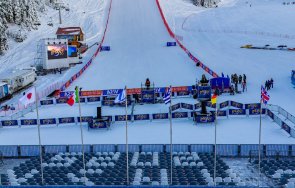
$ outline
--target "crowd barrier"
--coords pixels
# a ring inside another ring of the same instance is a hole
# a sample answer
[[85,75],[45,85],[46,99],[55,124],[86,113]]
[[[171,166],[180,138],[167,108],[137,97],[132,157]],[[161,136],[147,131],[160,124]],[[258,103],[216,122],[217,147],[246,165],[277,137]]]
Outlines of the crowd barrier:
[[[256,116],[260,115],[260,109],[262,109],[262,115],[266,115],[269,117],[285,131],[290,135],[295,138],[295,127],[292,127],[286,120],[282,120],[279,116],[272,112],[274,106],[261,107],[261,103],[257,103],[243,104],[238,102],[232,101],[226,101],[219,104],[218,105],[217,117],[220,118],[237,116],[242,117],[249,117]],[[195,104],[179,103],[175,104],[171,106],[172,116],[173,119],[193,118],[198,123],[213,123],[215,118],[215,111],[216,105],[212,105],[211,102],[207,102],[207,107],[209,107],[211,114],[205,117],[202,116],[195,118],[194,113],[199,111],[201,107],[200,103]],[[78,124],[80,121],[80,117],[58,117],[56,118],[41,118],[39,121],[40,125],[49,125],[72,124]],[[127,119],[128,121],[161,120],[169,119],[169,113],[154,113],[152,114],[137,114],[127,115]],[[37,125],[38,123],[37,119],[21,119],[17,120],[4,120],[0,121],[0,125],[4,127],[17,126],[30,126]],[[122,122],[126,120],[126,115],[109,115],[107,116],[103,116],[108,118],[112,122]],[[278,108],[278,112],[282,113],[292,121],[294,117],[281,108]],[[94,117],[92,116],[82,116],[82,122],[86,123],[88,122],[92,122]],[[41,100],[41,105],[48,105],[55,104],[52,100],[45,100],[45,102]],[[66,101],[61,102],[58,98],[56,104],[63,103]],[[88,101],[89,98],[85,98],[81,101],[85,102]]]
[[84,73],[87,68],[91,65],[93,61],[99,53],[103,44],[108,26],[110,16],[112,5],[112,0],[110,2],[110,6],[109,6],[107,19],[106,24],[104,31],[103,36],[96,51],[89,61],[87,62],[85,66],[83,66],[81,70],[72,76],[71,79],[70,79],[62,85],[60,89],[63,91],[64,90],[69,87],[72,83]]
[[[33,185],[35,186],[25,186],[26,188],[44,188],[42,187],[51,188],[85,188],[85,186],[77,186],[79,185],[71,186],[37,186]],[[141,186],[133,186],[135,185],[127,186],[126,185],[122,186],[108,185],[106,186],[92,186],[90,187],[99,188],[120,188],[125,187],[123,188],[128,188],[143,187]],[[178,185],[168,186],[170,185],[164,186],[163,185],[155,186],[150,185],[147,187],[162,188],[170,188],[168,187],[175,188],[183,188],[196,187],[194,186],[182,186]],[[0,188],[19,188],[20,186],[2,186],[0,184]],[[233,186],[236,188],[257,188],[253,186],[251,186]],[[199,188],[213,188],[213,186],[196,186]],[[228,186],[215,186],[218,188],[228,188]],[[23,186],[22,186],[20,187],[25,187]]]
[[177,43],[181,48],[189,57],[192,60],[197,64],[199,64],[201,68],[209,74],[214,77],[219,77],[218,74],[211,69],[203,63],[190,52],[177,38],[175,34],[171,29],[165,17],[162,9],[160,5],[159,0],[156,0],[156,3],[158,7],[161,17],[168,32],[171,37],[174,38]]
[[[230,157],[252,157],[258,155],[259,145],[257,144],[217,144],[216,151],[219,156]],[[38,156],[40,153],[40,145],[10,145],[8,146],[0,145],[0,150],[4,157],[27,157]],[[285,144],[262,144],[260,149],[263,156],[267,157],[278,156],[295,156],[295,145]],[[213,153],[215,150],[215,144],[173,144],[172,149],[173,152],[186,152],[209,153]],[[84,149],[85,153],[108,152],[126,152],[126,144],[92,144],[94,145],[85,144]],[[170,144],[129,144],[128,147],[129,152],[170,152]],[[42,153],[55,154],[61,152],[63,153],[68,152],[82,152],[82,145],[41,145]]]

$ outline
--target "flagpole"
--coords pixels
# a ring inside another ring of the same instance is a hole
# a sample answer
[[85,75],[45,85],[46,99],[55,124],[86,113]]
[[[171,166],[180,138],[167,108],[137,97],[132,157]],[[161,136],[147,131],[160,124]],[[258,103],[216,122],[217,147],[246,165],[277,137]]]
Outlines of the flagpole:
[[36,87],[36,86],[34,87],[35,93],[35,98],[36,108],[37,120],[38,134],[39,144],[40,160],[41,177],[42,185],[44,185],[44,176],[42,164],[43,159],[42,154],[41,138],[40,129],[39,115],[38,102]]
[[258,153],[259,151],[258,156],[259,157],[258,164],[259,176],[258,187],[260,187],[261,173],[261,168],[260,170],[261,164],[261,139],[262,123],[262,98],[260,101],[260,119],[259,134],[259,144]]
[[215,144],[214,159],[214,186],[216,186],[216,169],[217,163],[216,165],[217,159],[217,102],[214,104],[216,105],[215,110],[215,141],[214,146]]
[[[79,112],[80,122],[80,129],[81,137],[82,149],[82,153],[83,167],[85,174],[84,172],[85,181],[86,179],[86,173],[85,158],[84,140],[83,134],[82,119],[81,108],[80,95],[79,88],[76,87],[75,89],[75,93],[76,92],[78,88],[78,92],[75,94],[78,94],[78,97],[77,95],[75,100],[78,99]],[[86,184],[86,180],[84,183]]]
[[125,86],[125,117],[126,127],[125,125],[126,131],[126,136],[125,134],[126,138],[126,162],[127,178],[127,185],[129,185],[129,164],[128,149],[128,116],[127,107],[128,103],[127,98],[127,86]]
[[172,154],[173,150],[172,145],[173,147],[173,135],[172,120],[172,87],[170,86],[171,91],[170,102],[169,114],[170,126],[170,182],[172,186],[173,182],[172,184],[173,180],[172,182],[173,175],[173,156]]

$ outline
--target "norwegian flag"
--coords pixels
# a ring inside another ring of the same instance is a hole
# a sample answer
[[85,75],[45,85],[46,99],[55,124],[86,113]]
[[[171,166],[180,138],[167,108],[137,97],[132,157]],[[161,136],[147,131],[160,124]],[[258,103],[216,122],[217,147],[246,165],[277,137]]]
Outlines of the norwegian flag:
[[267,103],[270,99],[270,97],[267,92],[263,86],[261,86],[261,99],[264,104],[268,104]]

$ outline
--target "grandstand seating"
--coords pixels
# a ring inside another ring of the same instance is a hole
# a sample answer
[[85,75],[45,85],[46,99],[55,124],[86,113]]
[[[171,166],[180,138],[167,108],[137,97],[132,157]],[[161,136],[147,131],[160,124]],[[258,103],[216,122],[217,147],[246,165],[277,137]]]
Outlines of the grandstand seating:
[[[126,153],[120,152],[107,152],[85,153],[85,169],[84,171],[83,157],[81,152],[74,152],[70,153],[46,154],[43,157],[42,170],[43,168],[44,185],[126,185],[127,179]],[[171,185],[170,171],[171,167],[170,153],[162,152],[128,152],[129,166],[129,181],[131,185]],[[213,181],[214,165],[214,155],[207,153],[185,152],[173,152],[172,181],[172,185],[214,185]],[[30,157],[27,161],[12,169],[1,175],[2,185],[42,185],[40,157]],[[227,185],[231,186],[240,185],[244,185],[240,178],[229,167],[221,158],[217,157],[216,176],[216,183],[222,186]]]
[[[293,158],[283,158],[281,159],[274,159],[262,160],[260,164],[261,170],[261,172],[265,174],[267,177],[271,178],[276,185],[281,187],[285,186],[286,187],[294,187],[295,177],[295,162]],[[258,166],[258,160],[254,160],[253,163]]]

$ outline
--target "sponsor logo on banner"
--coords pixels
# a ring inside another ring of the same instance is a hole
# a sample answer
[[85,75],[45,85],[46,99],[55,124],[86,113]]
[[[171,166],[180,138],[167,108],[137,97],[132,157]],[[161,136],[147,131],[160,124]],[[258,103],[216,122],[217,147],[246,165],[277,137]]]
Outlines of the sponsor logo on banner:
[[40,104],[43,105],[50,105],[54,104],[54,101],[52,100],[44,100],[40,101]]
[[179,103],[171,106],[171,111],[173,111],[177,110],[181,108],[181,104]]
[[67,100],[69,99],[65,98],[58,98],[60,99],[56,99],[56,103],[59,104],[67,103]]
[[198,92],[198,98],[201,99],[210,99],[211,97],[211,87],[209,86],[198,86],[197,90]]
[[[115,121],[126,121],[126,115],[116,115],[115,117]],[[131,119],[131,115],[128,115],[127,118],[128,121],[132,120]]]
[[37,119],[22,119],[21,121],[21,125],[37,125]]
[[[172,87],[172,92],[183,92],[188,91],[188,87],[186,86],[181,86],[179,87]],[[164,92],[165,92],[165,91],[164,90]]]
[[99,50],[104,51],[110,51],[110,46],[101,46],[101,49]]
[[132,89],[127,89],[127,94],[130,94],[128,95],[133,94],[141,94],[141,89],[139,88],[134,88]]
[[159,113],[157,114],[152,114],[154,120],[155,119],[168,119],[169,117],[168,113]]
[[174,112],[176,113],[172,113],[172,118],[187,118],[188,116],[188,112]]
[[193,105],[184,103],[181,103],[181,108],[191,110],[193,110]]
[[156,93],[152,90],[142,90],[142,102],[145,103],[150,103],[154,102],[155,96],[154,94]]
[[199,123],[210,123],[214,122],[215,118],[212,116],[201,116],[197,115],[196,118],[196,122]]
[[[93,122],[93,117],[91,116],[83,116],[85,117],[81,117],[83,123],[84,122]],[[78,117],[78,122],[80,122],[80,117]]]
[[291,128],[284,122],[282,122],[282,129],[286,131],[286,132],[290,134],[291,132]]
[[40,119],[40,124],[43,125],[47,125],[56,124],[56,119],[55,118],[52,118],[48,119]]
[[124,90],[122,89],[112,89],[108,90],[103,90],[103,95],[106,96],[110,96],[115,95],[115,96],[122,92]]
[[182,92],[177,92],[177,96],[186,96],[190,94],[189,91],[180,91]]
[[59,125],[60,124],[75,123],[75,118],[73,117],[67,117],[63,118],[58,118]]
[[243,104],[242,103],[234,102],[236,101],[231,101],[231,103],[230,103],[232,107],[241,108],[242,109],[243,108]]
[[5,120],[3,121],[2,122],[2,126],[17,126],[18,125],[18,121],[16,120]]
[[137,114],[139,115],[134,115],[134,119],[135,121],[138,120],[149,120],[149,114]]
[[270,118],[274,120],[274,114],[275,113],[271,112],[271,110],[267,110],[267,114]]
[[100,90],[94,90],[92,91],[83,91],[81,92],[81,96],[86,96],[84,97],[91,96],[101,96],[102,95],[102,91]]
[[90,125],[89,127],[93,129],[95,129],[98,128],[96,129],[108,128],[108,126],[107,122],[103,122],[95,121],[91,124]]
[[254,103],[250,104],[245,104],[245,109],[260,109],[261,105],[260,103]]
[[245,115],[246,114],[246,110],[244,109],[229,109],[229,115]]
[[89,102],[99,102],[100,101],[100,97],[88,97],[87,100]]
[[112,100],[103,100],[102,103],[103,106],[111,106],[115,105],[114,101]]
[[[218,118],[219,117],[223,117],[227,116],[227,111],[225,110],[219,110],[217,113]],[[215,117],[215,111],[211,111],[211,112]]]
[[[260,108],[256,109],[249,109],[249,115],[259,115],[260,113]],[[262,109],[262,114],[265,114],[266,113],[266,109]]]
[[167,42],[167,46],[169,47],[172,46],[176,46],[176,42]]
[[226,102],[223,102],[219,104],[220,108],[221,109],[229,106],[229,101],[224,101]]
[[207,103],[206,101],[206,106],[212,108],[216,108],[216,104],[212,105],[212,104],[209,100]]

